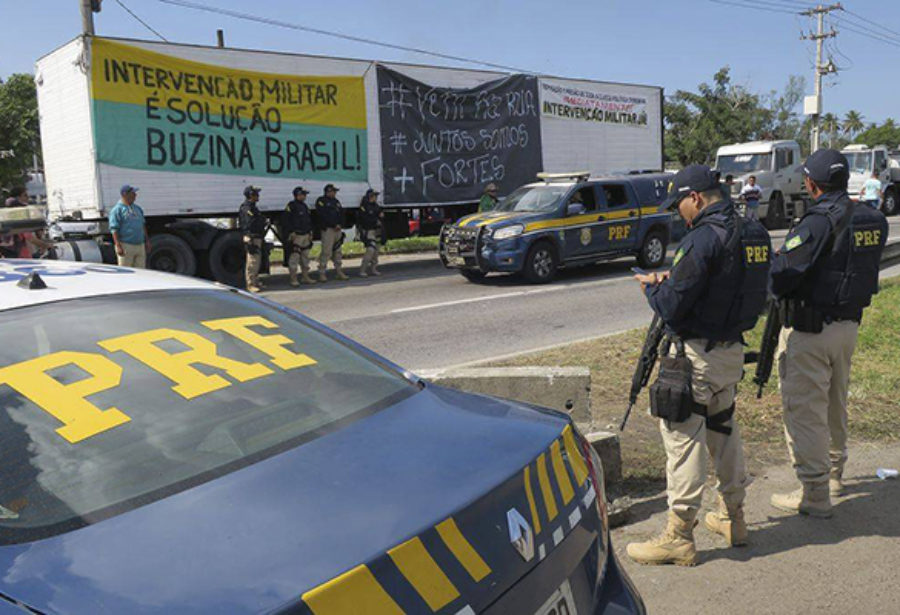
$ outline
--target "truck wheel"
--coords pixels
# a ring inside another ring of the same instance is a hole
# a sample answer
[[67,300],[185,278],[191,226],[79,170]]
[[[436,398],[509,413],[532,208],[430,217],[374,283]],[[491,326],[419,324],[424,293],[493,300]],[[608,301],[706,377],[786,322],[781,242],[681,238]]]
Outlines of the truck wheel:
[[666,247],[665,235],[659,231],[651,231],[645,236],[644,241],[638,256],[638,262],[641,267],[647,269],[653,269],[661,267],[665,260],[666,252]]
[[245,252],[241,235],[237,232],[231,231],[219,235],[213,242],[209,251],[209,264],[210,272],[215,280],[221,283],[236,287],[242,287],[244,283]]
[[461,275],[467,279],[468,281],[477,283],[482,281],[486,278],[486,273],[479,270],[465,269],[460,270]]
[[783,198],[780,193],[774,193],[769,201],[767,214],[764,222],[767,229],[774,230],[783,228],[785,224],[785,218]]
[[538,284],[550,282],[554,278],[558,264],[557,259],[556,251],[552,244],[546,241],[540,241],[531,247],[526,258],[522,272],[524,276],[529,282]]
[[176,235],[167,233],[150,236],[150,253],[147,258],[148,268],[187,276],[195,275],[197,267],[195,255],[187,242]]
[[882,210],[885,216],[891,216],[897,214],[898,209],[897,194],[894,189],[889,189],[884,196],[884,201],[882,205]]

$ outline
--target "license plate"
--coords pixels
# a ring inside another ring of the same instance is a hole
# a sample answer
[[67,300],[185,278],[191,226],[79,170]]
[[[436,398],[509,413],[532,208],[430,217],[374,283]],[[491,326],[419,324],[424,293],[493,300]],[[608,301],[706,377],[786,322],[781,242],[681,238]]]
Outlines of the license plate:
[[569,582],[567,579],[550,597],[541,608],[536,611],[534,615],[577,615],[577,611]]
[[465,259],[458,256],[449,256],[448,259],[448,265],[456,267],[461,267],[465,265]]
[[459,255],[459,250],[458,246],[448,246],[447,251],[448,256],[453,257],[458,257]]

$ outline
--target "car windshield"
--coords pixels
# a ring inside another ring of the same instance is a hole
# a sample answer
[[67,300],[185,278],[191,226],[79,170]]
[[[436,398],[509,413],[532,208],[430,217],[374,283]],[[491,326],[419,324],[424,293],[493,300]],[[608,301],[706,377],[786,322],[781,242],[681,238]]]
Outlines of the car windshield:
[[496,207],[495,211],[528,211],[532,212],[551,211],[555,209],[561,197],[569,190],[569,186],[548,184],[537,186],[523,186],[514,191]]
[[867,173],[871,171],[872,167],[872,152],[844,152],[849,164],[850,170],[853,173]]
[[313,439],[414,394],[419,389],[391,367],[371,359],[299,317],[255,299],[218,289],[145,292],[65,301],[0,312],[0,544],[34,540],[118,514],[230,472]]
[[760,171],[769,170],[771,166],[771,153],[760,153],[758,154],[720,155],[717,160],[717,170],[721,172],[723,176],[727,174],[732,174],[737,175]]

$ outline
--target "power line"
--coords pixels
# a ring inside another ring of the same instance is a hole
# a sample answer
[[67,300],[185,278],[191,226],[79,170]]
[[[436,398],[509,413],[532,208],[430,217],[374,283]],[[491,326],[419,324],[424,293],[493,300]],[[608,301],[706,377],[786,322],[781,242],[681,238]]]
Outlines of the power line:
[[749,4],[741,2],[737,2],[725,0],[709,0],[710,2],[723,5],[727,5],[764,11],[791,14],[795,14],[795,11],[791,11],[786,9],[774,8],[753,4]]
[[868,19],[859,14],[844,8],[843,11],[849,15],[854,17],[857,19],[875,26],[880,29],[890,32],[895,35],[900,36],[900,32],[895,31],[885,27],[883,23],[879,23]]
[[170,42],[166,38],[137,15],[122,2],[122,0],[116,0],[117,4],[119,4],[122,8],[147,29],[158,37],[165,42]]
[[900,47],[900,41],[895,39],[887,38],[863,30],[857,29],[850,25],[846,22],[836,21],[839,27],[843,30],[855,33],[859,35],[864,36],[876,41],[885,43],[896,47]]
[[502,70],[521,73],[530,73],[534,72],[500,64],[431,51],[425,49],[410,47],[349,35],[334,31],[324,30],[283,21],[206,5],[186,0],[157,0],[161,3],[213,13],[244,20],[332,37],[355,42],[378,46],[403,51],[416,53],[453,61],[480,65]]
[[833,21],[840,26],[854,28],[859,33],[864,33],[872,37],[889,41],[900,43],[900,37],[896,37],[888,34],[885,34],[868,26],[857,23],[858,22],[848,21],[846,17],[842,16],[833,16]]

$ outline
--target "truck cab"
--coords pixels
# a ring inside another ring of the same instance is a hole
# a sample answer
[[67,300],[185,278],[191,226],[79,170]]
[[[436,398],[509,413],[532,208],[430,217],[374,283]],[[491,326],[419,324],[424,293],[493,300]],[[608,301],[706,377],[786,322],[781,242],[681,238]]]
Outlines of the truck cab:
[[643,268],[657,268],[663,264],[671,232],[671,213],[658,213],[658,206],[665,196],[671,173],[651,173],[593,178],[586,173],[541,174],[540,181],[521,186],[499,203],[495,210],[464,217],[442,229],[439,245],[440,257],[445,266],[457,270],[469,280],[478,280],[491,272],[520,273],[533,284],[552,281],[558,268],[582,265],[629,255],[636,257]]
[[802,175],[796,170],[802,161],[799,143],[791,140],[761,141],[728,145],[718,148],[715,168],[720,171],[723,180],[731,176],[731,195],[735,202],[750,176],[754,175],[762,191],[758,214],[760,219],[770,229],[782,228],[793,218],[801,214],[805,207],[806,197]]
[[900,180],[900,154],[891,151],[884,145],[878,145],[871,147],[864,144],[854,144],[846,146],[841,152],[848,158],[850,170],[850,176],[848,184],[848,193],[852,199],[858,200],[864,184],[875,172],[883,186],[883,196],[881,208],[885,215],[895,215],[898,210],[900,194],[898,187]]

